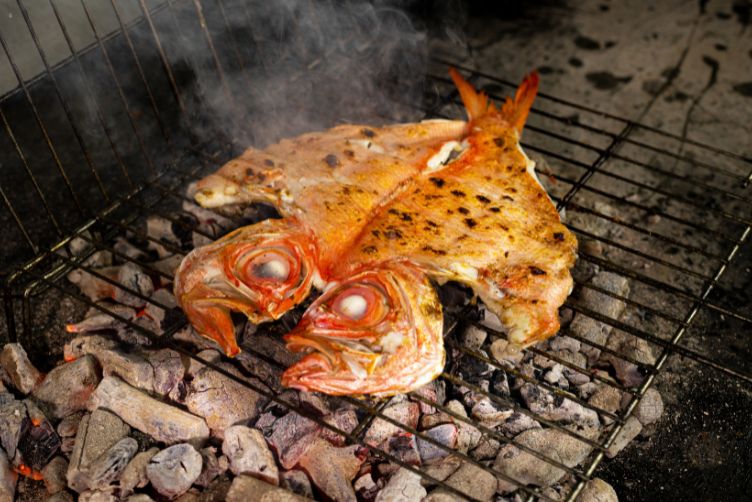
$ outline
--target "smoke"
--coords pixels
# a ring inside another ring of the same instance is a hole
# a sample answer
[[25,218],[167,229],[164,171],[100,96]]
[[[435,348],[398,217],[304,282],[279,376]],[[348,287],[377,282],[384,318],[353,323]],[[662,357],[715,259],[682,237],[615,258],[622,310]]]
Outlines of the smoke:
[[202,12],[205,17],[218,59],[213,59],[206,36],[197,23],[200,18],[193,3],[176,12],[177,23],[181,28],[172,46],[173,64],[190,66],[193,74],[190,85],[192,125],[207,134],[217,130],[241,144],[265,145],[282,137],[325,128],[341,122],[361,122],[376,123],[422,119],[421,105],[428,53],[426,33],[408,13],[409,4],[405,2],[319,2],[308,0],[255,1],[223,0],[221,11],[204,7]]

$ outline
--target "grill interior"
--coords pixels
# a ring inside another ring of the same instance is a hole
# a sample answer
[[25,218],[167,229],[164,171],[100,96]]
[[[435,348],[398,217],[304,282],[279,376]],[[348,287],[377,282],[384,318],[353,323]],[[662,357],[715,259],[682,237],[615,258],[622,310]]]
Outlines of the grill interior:
[[[112,252],[120,262],[133,262],[151,274],[170,282],[171,277],[143,260],[130,258],[112,247],[117,236],[134,236],[147,245],[151,238],[144,233],[146,217],[156,215],[186,227],[176,212],[186,200],[185,185],[212,171],[256,139],[228,134],[198,110],[212,97],[205,91],[214,85],[226,101],[227,121],[239,123],[255,113],[236,98],[254,79],[248,68],[264,68],[266,47],[278,47],[237,26],[255,15],[252,5],[208,1],[124,4],[111,0],[112,31],[101,30],[84,2],[82,11],[95,39],[88,45],[76,45],[56,1],[50,7],[70,54],[52,63],[24,2],[17,2],[30,40],[43,66],[40,75],[24,75],[8,34],[0,33],[0,44],[17,85],[0,99],[0,118],[5,133],[0,136],[2,219],[12,245],[4,249],[6,326],[11,341],[20,340],[30,353],[47,354],[66,322],[76,321],[89,306],[106,312],[154,342],[196,359],[195,352],[174,337],[187,323],[179,312],[171,311],[165,333],[154,333],[83,296],[65,277],[72,270],[84,270],[163,310],[171,309],[96,272],[85,260],[101,250]],[[574,500],[671,354],[680,355],[752,384],[752,356],[734,341],[752,326],[750,313],[740,311],[732,292],[737,256],[752,228],[752,160],[541,92],[526,127],[522,146],[536,161],[549,194],[581,242],[575,292],[562,309],[571,315],[587,317],[622,333],[630,343],[650,347],[651,357],[640,358],[595,342],[565,327],[561,334],[634,365],[644,378],[633,387],[563,359],[545,343],[529,348],[536,371],[528,371],[520,364],[503,364],[489,355],[491,343],[504,335],[487,327],[489,338],[480,349],[469,348],[458,339],[469,324],[483,325],[482,313],[476,305],[447,314],[445,341],[450,361],[441,377],[449,386],[466,388],[562,432],[593,449],[584,463],[573,468],[416,392],[410,398],[478,428],[484,437],[510,444],[568,472],[564,498]],[[496,101],[513,92],[516,85],[453,60],[432,59],[427,69],[420,101],[405,101],[392,113],[387,109],[366,111],[376,122],[464,115],[446,70],[449,65],[459,68]],[[471,369],[480,365],[580,405],[612,420],[595,438],[534,413],[514,398],[477,385]],[[257,383],[251,369],[244,379],[206,360],[202,362],[275,402],[316,422],[354,444],[362,444],[369,425],[378,418],[444,450],[448,448],[424,433],[382,413],[389,401],[341,398],[358,411],[359,424],[351,433],[337,429],[303,407]],[[613,414],[543,379],[547,362],[554,362],[622,392],[631,399],[624,410]],[[554,500],[549,493],[524,484],[461,452],[452,453],[516,486],[528,500]],[[625,311],[617,320],[576,298],[587,290],[625,302]],[[589,281],[593,270],[609,271],[630,280],[630,295],[622,296]],[[240,347],[268,363],[279,376],[286,366],[246,341]],[[382,449],[370,446],[374,454],[431,479],[425,468],[407,464]],[[203,51],[181,60],[181,42],[202,39]],[[185,255],[191,248],[155,241],[176,254]],[[86,243],[82,252],[71,253],[68,246],[75,238]],[[434,478],[434,483],[465,499],[467,494]],[[47,315],[50,302],[68,306]],[[324,72],[313,65],[308,73]]]

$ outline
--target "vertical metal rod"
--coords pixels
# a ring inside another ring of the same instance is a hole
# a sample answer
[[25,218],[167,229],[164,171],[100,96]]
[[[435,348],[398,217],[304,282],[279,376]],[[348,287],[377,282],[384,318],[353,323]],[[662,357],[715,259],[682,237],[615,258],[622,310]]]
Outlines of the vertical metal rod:
[[21,0],[15,0],[21,12],[45,68],[46,72],[52,83],[56,94],[78,143],[87,164],[95,179],[100,191],[108,203],[110,198],[94,165],[75,120],[67,103],[63,96],[56,78],[49,65],[45,52],[40,43],[26,8]]
[[48,0],[61,29],[69,49],[81,75],[82,75],[86,93],[92,97],[91,101],[93,104],[98,121],[102,128],[112,151],[118,164],[130,187],[134,187],[134,184],[120,154],[119,153],[114,142],[109,128],[106,124],[103,114],[98,102],[94,97],[95,95],[90,83],[90,79],[81,62],[79,55],[74,46],[71,38],[56,6],[53,0]]
[[16,139],[14,134],[1,107],[0,108],[0,118],[11,141],[23,165],[25,170],[33,185],[37,194],[41,200],[47,214],[53,225],[58,236],[62,235],[61,228],[50,207],[37,181],[19,144]]
[[171,140],[168,132],[163,122],[152,91],[149,85],[142,67],[141,63],[131,39],[128,28],[124,24],[115,0],[110,0],[115,15],[130,51],[134,61],[137,70],[148,96],[151,107],[154,112],[157,123],[160,130],[165,139],[166,143],[171,147]]
[[223,20],[228,33],[232,42],[232,48],[239,66],[241,70],[245,70],[245,65],[243,59],[239,50],[239,45],[236,38],[235,34],[230,27],[229,19],[228,19],[222,0],[217,0],[219,11]]
[[114,80],[118,94],[127,114],[132,129],[139,145],[141,151],[152,173],[155,169],[151,157],[148,153],[134,120],[132,112],[128,103],[121,85],[113,66],[107,50],[104,45],[87,7],[84,0],[79,0],[82,6],[87,19],[110,72]]
[[152,19],[151,14],[145,4],[145,0],[139,0],[140,7],[146,19],[158,50],[162,64],[176,98],[178,104],[182,112],[185,112],[185,106],[174,76],[172,69],[163,47],[157,31]]
[[31,108],[36,122],[41,130],[48,148],[70,194],[81,215],[86,214],[75,192],[54,146],[34,102],[31,97],[30,92],[19,71],[12,57],[4,39],[0,33],[0,44],[5,52],[12,69],[22,89]]
[[31,248],[34,254],[38,254],[38,249],[37,247],[31,238],[21,220],[16,212],[2,187],[0,185],[0,196],[11,214],[16,224],[21,231],[25,239]]
[[221,84],[228,100],[232,102],[234,101],[233,97],[226,80],[223,68],[221,64],[211,35],[208,28],[200,0],[193,0],[194,5],[198,19],[210,51],[212,55],[217,72],[220,78]]

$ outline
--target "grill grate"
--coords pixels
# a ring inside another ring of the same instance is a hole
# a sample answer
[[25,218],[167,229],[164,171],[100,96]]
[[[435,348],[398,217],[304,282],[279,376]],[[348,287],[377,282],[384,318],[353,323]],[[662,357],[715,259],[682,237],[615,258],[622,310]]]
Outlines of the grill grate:
[[[467,347],[458,340],[462,328],[474,323],[490,333],[488,344],[504,335],[482,324],[474,307],[450,317],[444,340],[453,360],[440,378],[456,387],[463,387],[556,430],[592,449],[585,463],[571,467],[414,391],[409,397],[477,428],[484,438],[510,444],[570,474],[565,497],[574,501],[671,354],[680,354],[752,385],[750,362],[715,349],[735,330],[726,329],[710,345],[698,336],[714,316],[723,316],[749,330],[752,317],[733,306],[726,278],[733,273],[736,257],[752,229],[752,198],[747,187],[752,179],[752,160],[584,106],[541,93],[526,127],[523,148],[540,163],[552,199],[567,216],[567,223],[581,241],[593,244],[580,250],[580,266],[613,272],[630,279],[632,292],[626,297],[576,276],[578,291],[592,291],[625,303],[625,313],[616,319],[570,297],[564,308],[621,332],[630,342],[646,344],[658,354],[647,359],[592,340],[566,328],[561,333],[588,347],[636,365],[644,379],[632,387],[566,360],[544,343],[528,349],[535,372],[526,371],[522,364],[501,363],[483,351]],[[388,401],[339,398],[359,411],[361,421],[351,433],[339,430],[310,411],[258,384],[251,373],[245,379],[197,356],[174,337],[187,323],[177,315],[162,334],[155,333],[84,296],[63,278],[72,270],[86,271],[166,312],[170,308],[96,272],[86,260],[102,250],[168,281],[173,278],[149,263],[115,250],[113,238],[129,234],[184,256],[186,249],[153,238],[142,231],[147,217],[156,214],[178,225],[186,225],[170,212],[188,199],[184,195],[185,184],[212,171],[241,146],[221,137],[198,143],[201,134],[191,125],[190,96],[183,87],[162,35],[165,28],[185,26],[185,12],[189,12],[205,41],[215,80],[231,103],[235,90],[227,78],[228,69],[246,69],[239,34],[231,31],[227,18],[238,14],[218,1],[169,2],[151,7],[139,0],[140,15],[127,21],[115,0],[110,0],[118,27],[112,34],[101,33],[83,1],[83,10],[96,40],[77,51],[54,1],[49,2],[72,55],[55,65],[47,58],[23,2],[17,2],[44,67],[41,77],[24,78],[2,33],[0,44],[18,82],[17,89],[0,98],[0,115],[5,133],[2,152],[10,152],[32,190],[26,193],[37,213],[31,218],[28,202],[19,202],[7,183],[16,183],[9,177],[0,179],[0,196],[26,247],[15,256],[34,257],[6,276],[4,296],[8,333],[30,347],[39,345],[42,331],[61,330],[68,319],[56,318],[47,326],[37,316],[37,306],[49,294],[72,301],[79,310],[92,307],[108,314],[159,345],[175,349],[354,443],[363,445],[368,426],[379,418],[516,486],[531,500],[556,500],[541,489],[525,485],[463,452],[453,451],[431,437],[384,414]],[[463,363],[483,364],[612,420],[595,438],[533,412],[513,398],[476,385],[464,372]],[[445,77],[447,64],[455,65],[497,100],[515,88],[511,83],[444,60],[434,60],[429,70],[425,104],[415,108],[424,117],[457,117],[463,114],[450,81]],[[618,390],[631,398],[626,408],[614,414],[542,379],[544,363],[553,362]],[[116,92],[109,100],[92,99],[90,114],[81,119],[81,104],[68,97],[63,77],[80,80],[87,95],[101,93],[87,60],[102,57]],[[17,120],[20,109],[30,109],[38,132],[36,147],[48,151],[47,161],[17,135],[25,124]],[[417,473],[460,497],[466,494],[380,448],[368,446],[374,454]],[[52,88],[63,113],[48,125],[39,90]],[[147,34],[159,71],[145,64],[132,33]],[[219,43],[215,34],[205,12],[218,12],[231,36]],[[285,368],[279,360],[244,343],[243,349],[281,372]],[[70,128],[79,157],[69,155],[62,128]],[[73,256],[67,247],[75,237],[88,243],[85,252]],[[126,58],[138,89],[118,70]],[[68,195],[49,195],[60,178]],[[115,113],[121,122],[113,122],[109,115]]]

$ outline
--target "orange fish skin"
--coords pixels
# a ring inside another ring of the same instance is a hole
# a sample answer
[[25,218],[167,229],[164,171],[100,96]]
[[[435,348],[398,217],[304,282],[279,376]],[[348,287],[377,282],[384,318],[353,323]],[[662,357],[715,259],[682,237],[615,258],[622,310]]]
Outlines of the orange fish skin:
[[230,316],[231,311],[243,312],[254,324],[278,318],[288,310],[308,296],[316,270],[315,258],[318,254],[312,236],[294,219],[272,219],[239,229],[209,245],[196,249],[184,258],[175,276],[174,295],[189,320],[200,334],[216,341],[229,357],[241,352],[235,340],[234,326]]
[[[408,261],[393,261],[376,267],[356,272],[347,279],[334,283],[308,309],[297,327],[285,337],[288,349],[295,352],[312,351],[306,357],[285,371],[281,380],[284,386],[336,395],[363,395],[387,396],[412,390],[433,380],[443,369],[445,361],[442,333],[443,325],[441,304],[433,287],[421,269]],[[352,311],[339,306],[355,297],[366,298],[365,311],[362,318],[353,318]]]

